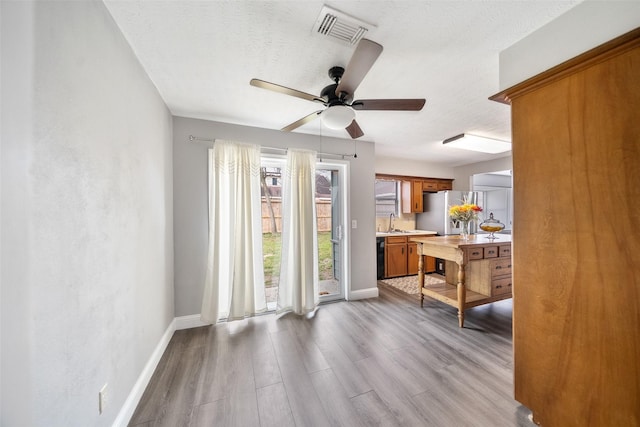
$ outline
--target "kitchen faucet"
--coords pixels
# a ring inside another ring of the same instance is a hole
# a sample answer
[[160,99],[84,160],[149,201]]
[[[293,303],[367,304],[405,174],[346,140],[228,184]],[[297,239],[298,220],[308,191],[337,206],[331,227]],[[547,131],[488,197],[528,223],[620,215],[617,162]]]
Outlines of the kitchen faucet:
[[394,213],[391,213],[390,216],[388,232],[392,232],[393,230],[393,223]]

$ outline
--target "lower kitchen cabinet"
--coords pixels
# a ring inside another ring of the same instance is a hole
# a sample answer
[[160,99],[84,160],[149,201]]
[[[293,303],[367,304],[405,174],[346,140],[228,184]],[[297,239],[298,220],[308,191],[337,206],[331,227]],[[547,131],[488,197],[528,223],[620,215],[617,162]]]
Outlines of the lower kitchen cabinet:
[[407,267],[408,259],[407,240],[406,236],[395,236],[386,238],[385,253],[385,278],[402,276],[406,276],[408,271]]
[[[397,277],[418,274],[418,265],[419,259],[417,251],[417,243],[408,241],[413,237],[426,237],[418,235],[412,235],[410,236],[394,236],[386,237],[385,246],[385,278]],[[430,273],[435,272],[435,258],[431,257],[426,257],[425,262],[425,273]]]
[[[419,270],[419,257],[417,247],[417,243],[411,242],[407,243],[408,250],[408,254],[407,275],[413,275],[418,274]],[[425,273],[434,273],[436,270],[436,258],[428,256],[426,256],[424,265]]]

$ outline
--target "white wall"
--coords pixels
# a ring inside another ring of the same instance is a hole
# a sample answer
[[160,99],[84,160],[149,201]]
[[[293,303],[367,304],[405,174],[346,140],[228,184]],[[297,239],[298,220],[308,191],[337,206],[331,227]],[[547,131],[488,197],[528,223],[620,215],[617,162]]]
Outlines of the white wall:
[[640,23],[640,0],[626,1],[594,1],[588,0],[575,6],[564,14],[500,53],[499,84],[501,90],[506,89],[593,48],[638,27]]
[[485,173],[481,174],[476,174],[473,178],[473,190],[477,187],[487,187],[508,188],[512,188],[512,177],[509,175],[498,175],[490,173]]
[[[111,426],[134,384],[174,316],[173,283],[171,116],[102,2],[1,2],[2,154],[2,271],[2,371],[1,422],[2,426]],[[97,392],[108,382],[108,405],[103,415],[98,415]]]
[[483,162],[475,163],[454,168],[454,190],[469,190],[473,187],[472,176],[476,174],[493,172],[507,170],[512,170],[512,158],[510,154],[509,156]]
[[400,158],[385,157],[381,156],[376,156],[375,161],[375,172],[381,174],[401,175],[422,177],[439,178],[445,178],[449,179],[453,178],[453,168],[448,167],[433,163]]
[[[214,143],[188,141],[189,135],[210,139],[220,139],[252,143],[278,148],[296,147],[331,153],[352,154],[354,145],[350,140],[322,137],[322,148],[318,136],[296,133],[284,133],[279,131],[235,125],[203,120],[173,117],[174,193],[175,273],[175,294],[176,316],[200,314],[206,262],[208,231],[207,202],[207,151]],[[350,160],[349,213],[348,224],[357,219],[357,229],[349,229],[351,240],[351,296],[377,291],[375,246],[374,147],[371,143],[357,142],[357,159]]]

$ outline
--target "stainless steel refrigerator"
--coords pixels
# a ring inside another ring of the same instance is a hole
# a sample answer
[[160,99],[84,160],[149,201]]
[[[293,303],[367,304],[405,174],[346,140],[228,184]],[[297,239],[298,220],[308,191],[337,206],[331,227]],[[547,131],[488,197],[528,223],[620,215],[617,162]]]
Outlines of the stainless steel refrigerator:
[[[460,234],[460,228],[458,223],[450,219],[448,211],[450,206],[455,205],[462,204],[464,199],[470,203],[474,203],[482,207],[484,203],[484,192],[443,191],[435,193],[424,193],[423,198],[423,213],[416,214],[416,229],[423,230],[435,231],[440,235],[453,235]],[[477,223],[473,221],[470,225],[470,233],[477,233]]]

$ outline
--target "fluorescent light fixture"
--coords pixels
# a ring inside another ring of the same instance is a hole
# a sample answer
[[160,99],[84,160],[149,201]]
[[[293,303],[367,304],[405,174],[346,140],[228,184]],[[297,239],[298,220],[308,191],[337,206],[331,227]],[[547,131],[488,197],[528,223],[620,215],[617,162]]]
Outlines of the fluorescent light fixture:
[[329,107],[321,113],[321,118],[323,122],[328,128],[335,129],[343,129],[350,125],[353,121],[355,117],[355,111],[350,107],[342,105],[335,105]]
[[444,140],[443,144],[451,147],[473,151],[494,154],[506,152],[511,150],[511,144],[510,142],[468,134],[461,134],[454,137]]

